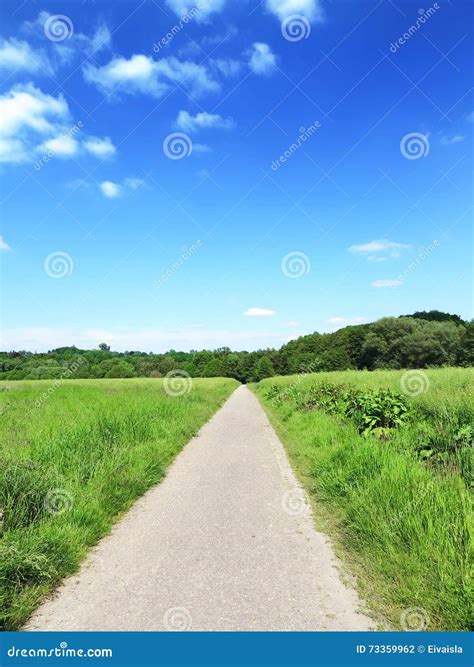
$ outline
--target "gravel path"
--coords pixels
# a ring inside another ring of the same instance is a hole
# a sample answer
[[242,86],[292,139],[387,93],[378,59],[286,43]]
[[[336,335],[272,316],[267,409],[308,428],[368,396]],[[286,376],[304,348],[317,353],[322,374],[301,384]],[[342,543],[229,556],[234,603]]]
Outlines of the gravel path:
[[91,553],[77,575],[68,578],[53,597],[42,605],[24,629],[31,630],[365,630],[374,628],[372,621],[358,611],[360,603],[354,590],[342,582],[337,561],[327,537],[314,529],[312,516],[278,439],[257,399],[245,386],[240,386],[222,408],[178,456],[162,483],[144,495]]

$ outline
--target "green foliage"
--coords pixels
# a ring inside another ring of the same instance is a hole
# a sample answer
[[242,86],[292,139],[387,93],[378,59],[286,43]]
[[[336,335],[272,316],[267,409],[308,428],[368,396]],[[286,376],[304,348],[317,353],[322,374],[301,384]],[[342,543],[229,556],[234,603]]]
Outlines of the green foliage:
[[[308,493],[313,496],[318,517],[339,547],[339,553],[359,579],[363,594],[380,614],[399,628],[402,610],[412,607],[423,607],[429,618],[429,630],[468,630],[472,628],[472,592],[470,575],[472,558],[470,486],[474,413],[472,369],[448,368],[427,370],[427,392],[414,396],[399,395],[403,371],[338,372],[264,380],[254,387],[287,449],[291,461]],[[384,438],[377,437],[378,428],[386,429]]]
[[[291,341],[278,350],[260,350],[253,352],[234,352],[225,347],[214,350],[183,352],[174,350],[161,354],[132,351],[122,353],[112,352],[107,344],[101,343],[98,350],[80,350],[75,347],[58,348],[47,353],[35,354],[28,352],[0,352],[0,380],[38,379],[162,377],[171,371],[180,369],[195,377],[231,377],[243,382],[250,382],[277,375],[357,369],[422,368],[452,365],[471,366],[474,362],[474,324],[465,322],[455,315],[431,311],[398,318],[385,318],[371,324],[345,327],[333,333],[325,334],[314,333]],[[72,376],[66,373],[73,367]]]
[[399,428],[407,421],[408,413],[408,408],[406,399],[402,394],[394,392],[389,389],[379,389],[377,390],[353,391],[346,394],[345,414],[354,420],[360,433],[365,435],[374,434],[383,437],[389,437],[390,429]]

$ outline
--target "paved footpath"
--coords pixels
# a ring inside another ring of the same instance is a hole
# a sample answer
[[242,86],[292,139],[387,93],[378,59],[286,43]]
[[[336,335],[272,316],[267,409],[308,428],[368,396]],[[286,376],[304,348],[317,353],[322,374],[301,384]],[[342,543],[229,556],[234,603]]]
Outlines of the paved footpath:
[[326,536],[315,530],[311,513],[287,460],[284,450],[257,399],[244,385],[235,391],[222,408],[178,456],[163,482],[145,494],[89,555],[77,575],[68,578],[55,594],[37,610],[25,630],[366,630],[375,626],[360,610],[360,602],[355,591],[342,582],[337,559]]

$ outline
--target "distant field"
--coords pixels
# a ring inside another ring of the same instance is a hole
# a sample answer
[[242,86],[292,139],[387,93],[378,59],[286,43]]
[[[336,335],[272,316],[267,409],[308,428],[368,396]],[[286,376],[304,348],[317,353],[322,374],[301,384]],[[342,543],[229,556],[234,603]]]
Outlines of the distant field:
[[234,390],[238,383],[231,379],[194,379],[191,386],[179,380],[169,385],[168,390],[179,395],[170,395],[164,389],[164,380],[122,379],[116,380],[86,380],[1,382],[0,388],[0,629],[16,629],[24,622],[46,593],[52,590],[64,576],[74,571],[90,546],[108,531],[118,516],[149,488],[160,481],[173,458]]
[[253,386],[286,447],[292,464],[315,504],[317,520],[333,537],[343,559],[358,576],[364,596],[378,613],[396,627],[423,630],[466,630],[472,627],[472,583],[469,576],[472,553],[469,486],[472,482],[472,454],[474,411],[472,369],[448,368],[420,371],[353,371],[270,378]]

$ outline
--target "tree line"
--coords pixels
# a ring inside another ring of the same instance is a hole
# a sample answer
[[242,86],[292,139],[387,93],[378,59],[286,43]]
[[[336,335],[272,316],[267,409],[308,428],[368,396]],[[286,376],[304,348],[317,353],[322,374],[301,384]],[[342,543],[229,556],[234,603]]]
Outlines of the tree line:
[[135,351],[113,352],[104,342],[95,350],[82,350],[74,346],[57,348],[46,353],[34,353],[26,351],[0,352],[0,380],[40,379],[163,377],[172,371],[181,370],[193,377],[232,377],[244,383],[258,381],[267,377],[297,373],[354,369],[392,369],[474,365],[474,322],[463,321],[459,316],[437,311],[423,311],[404,316],[384,318],[369,324],[349,326],[332,333],[306,335],[289,342],[278,349],[264,349],[252,352],[236,352],[227,347],[210,350],[184,352],[173,350],[160,354]]

